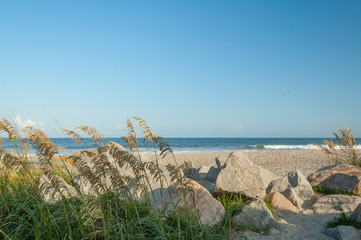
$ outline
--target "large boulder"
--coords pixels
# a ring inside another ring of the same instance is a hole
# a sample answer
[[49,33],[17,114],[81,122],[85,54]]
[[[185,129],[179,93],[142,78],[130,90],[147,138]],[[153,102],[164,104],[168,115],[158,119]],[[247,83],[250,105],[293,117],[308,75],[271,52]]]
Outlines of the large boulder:
[[287,175],[282,178],[277,179],[271,182],[267,188],[267,194],[275,192],[279,192],[283,194],[289,201],[299,208],[301,208],[305,200],[307,200],[314,196],[314,193],[312,187],[303,174],[297,170],[293,170],[295,171],[290,171]]
[[324,214],[343,213],[341,212],[348,213],[353,212],[356,208],[361,202],[361,197],[356,196],[352,196],[337,194],[333,195],[327,195],[318,197],[312,208],[313,208],[314,213],[319,214]]
[[158,194],[154,195],[156,199],[154,202],[159,210],[179,210],[193,208],[198,215],[200,222],[207,225],[212,226],[217,225],[223,222],[225,214],[225,210],[222,204],[214,198],[209,192],[209,191],[196,182],[190,179],[184,178],[183,181],[183,188],[177,188],[177,189],[172,186],[165,190],[162,195]]
[[232,152],[226,161],[225,165],[218,175],[215,186],[214,193],[218,195],[222,195],[224,193],[241,193],[249,197],[264,197],[266,193],[266,189],[268,185],[272,178],[272,173],[266,169],[263,168],[255,164],[248,159],[245,154],[240,151]]
[[336,189],[352,193],[357,195],[361,195],[361,168],[357,166],[346,164],[341,164],[337,165],[333,165],[320,169],[316,172],[308,176],[308,179],[311,185],[319,185],[323,187],[327,187],[332,189]]
[[245,229],[261,232],[268,232],[270,228],[279,228],[280,224],[276,221],[272,213],[268,208],[264,201],[262,199],[256,198],[247,205],[243,207],[241,212],[237,214],[233,217],[233,223],[238,226]]

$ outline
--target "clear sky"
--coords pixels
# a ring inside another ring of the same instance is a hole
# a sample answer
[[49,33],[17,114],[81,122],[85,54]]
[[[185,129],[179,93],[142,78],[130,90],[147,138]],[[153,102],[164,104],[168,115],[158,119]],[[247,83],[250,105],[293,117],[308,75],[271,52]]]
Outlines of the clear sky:
[[69,128],[84,124],[96,127],[108,137],[125,135],[126,117],[138,116],[144,118],[155,132],[164,137],[330,137],[333,131],[348,124],[355,135],[361,136],[361,1],[196,1],[192,0],[172,1],[86,1],[0,1],[0,117],[15,118],[26,125],[42,127],[51,137],[61,136],[54,118],[64,127]]

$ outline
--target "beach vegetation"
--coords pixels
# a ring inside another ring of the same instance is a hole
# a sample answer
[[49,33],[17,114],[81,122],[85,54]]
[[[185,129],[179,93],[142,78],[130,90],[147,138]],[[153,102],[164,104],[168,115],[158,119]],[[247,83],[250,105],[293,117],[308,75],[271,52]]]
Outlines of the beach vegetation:
[[339,194],[353,196],[358,196],[358,195],[335,188],[324,187],[319,185],[316,185],[312,186],[313,190],[316,194],[320,193],[328,195],[335,194]]
[[332,221],[328,222],[327,225],[328,228],[332,228],[343,225],[350,226],[360,229],[361,229],[361,222],[357,222],[357,221],[350,218],[351,217],[346,216],[346,214],[342,212],[339,217],[335,217]]
[[[56,146],[41,129],[30,127],[21,129],[5,119],[0,120],[0,239],[228,239],[230,231],[227,219],[224,225],[213,227],[200,224],[199,220],[193,209],[176,210],[176,204],[171,209],[166,207],[162,209],[154,207],[155,193],[150,183],[154,178],[161,186],[165,186],[168,180],[165,176],[166,172],[170,175],[174,188],[185,194],[189,191],[183,183],[183,178],[177,162],[170,147],[164,139],[154,134],[143,119],[139,118],[127,119],[128,135],[123,138],[129,148],[128,152],[112,142],[102,145],[105,140],[104,136],[94,128],[86,126],[79,126],[73,130],[63,129],[64,134],[78,144],[85,142],[80,133],[85,133],[91,137],[97,147],[97,151],[85,150],[69,155],[61,154],[68,149],[62,146]],[[138,138],[133,121],[137,123],[142,131],[142,140],[153,146],[155,154],[155,161],[144,161],[140,152]],[[174,163],[161,169],[159,160],[169,154],[173,156]],[[83,193],[79,181],[79,177],[94,190],[90,193]],[[128,165],[132,172],[132,176],[120,174],[118,170]],[[114,160],[113,165],[106,159],[110,156]],[[12,151],[7,145],[10,141],[12,145]],[[49,181],[41,182],[44,178]],[[45,195],[50,196],[47,200]]]
[[356,140],[351,131],[349,127],[345,124],[345,129],[337,129],[338,133],[333,133],[335,137],[336,141],[335,143],[332,139],[328,140],[324,140],[325,146],[314,144],[319,148],[324,151],[327,155],[329,159],[331,164],[343,164],[341,163],[349,164],[357,166],[361,166],[361,156],[360,152],[355,148],[356,144]]

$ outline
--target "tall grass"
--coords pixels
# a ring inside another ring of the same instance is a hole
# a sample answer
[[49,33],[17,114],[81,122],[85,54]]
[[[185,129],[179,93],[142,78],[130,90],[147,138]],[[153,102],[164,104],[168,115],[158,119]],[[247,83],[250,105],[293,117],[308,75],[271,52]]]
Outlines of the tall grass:
[[[0,134],[6,134],[6,138],[0,138],[0,218],[0,239],[223,239],[228,238],[229,232],[224,226],[212,227],[201,225],[193,209],[187,209],[182,211],[172,210],[177,207],[159,209],[154,206],[156,195],[154,187],[154,180],[161,186],[161,195],[171,183],[178,190],[186,194],[187,190],[182,182],[183,178],[170,146],[160,137],[152,133],[145,121],[139,118],[132,118],[142,129],[143,140],[154,147],[156,161],[143,161],[132,120],[127,120],[128,134],[124,139],[130,150],[126,150],[117,144],[110,142],[100,146],[101,142],[106,138],[94,128],[86,126],[79,126],[73,130],[63,129],[64,134],[77,144],[84,142],[80,132],[87,133],[98,147],[96,151],[92,150],[85,150],[68,156],[60,154],[65,148],[57,146],[50,140],[42,130],[28,127],[20,131],[15,126],[5,119],[0,120]],[[158,161],[167,154],[173,155],[174,164],[163,167]],[[10,140],[15,147],[15,152],[8,151],[5,140]],[[84,183],[90,186],[91,191],[86,193],[82,190],[79,179]],[[29,154],[32,147],[37,152],[35,157]],[[123,174],[126,167],[130,168],[127,174]],[[39,164],[30,164],[36,160]],[[45,195],[51,196],[46,200]]]
[[332,139],[328,140],[324,140],[325,146],[315,145],[325,152],[328,156],[331,163],[334,164],[340,164],[344,163],[353,165],[361,167],[361,155],[359,151],[355,148],[356,144],[356,140],[348,126],[346,124],[345,129],[337,129],[338,133],[333,133],[336,139],[336,144]]

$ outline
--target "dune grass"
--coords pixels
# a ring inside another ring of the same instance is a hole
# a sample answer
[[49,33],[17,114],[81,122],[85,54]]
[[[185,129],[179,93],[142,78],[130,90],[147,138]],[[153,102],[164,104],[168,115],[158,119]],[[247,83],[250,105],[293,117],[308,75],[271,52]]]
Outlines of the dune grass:
[[314,145],[324,151],[327,155],[331,164],[343,164],[341,163],[349,164],[361,167],[361,153],[355,147],[357,143],[355,138],[352,133],[349,127],[346,124],[345,129],[337,129],[338,133],[333,133],[336,139],[337,143],[333,142],[333,139],[328,140],[324,140],[325,146],[321,146],[316,144]]
[[[0,140],[0,239],[183,239],[227,239],[230,235],[230,227],[226,220],[224,225],[213,227],[200,224],[199,220],[193,209],[171,210],[155,208],[152,204],[154,195],[150,183],[151,178],[166,184],[165,171],[170,174],[174,187],[185,192],[179,167],[175,159],[173,165],[168,165],[165,169],[160,167],[158,156],[163,157],[167,154],[173,155],[171,148],[162,138],[153,134],[150,130],[145,121],[139,118],[133,118],[139,125],[142,130],[143,140],[154,146],[156,162],[144,162],[139,151],[138,140],[132,121],[127,120],[128,136],[123,137],[130,150],[126,151],[115,144],[111,143],[99,146],[104,139],[103,135],[94,128],[83,126],[78,127],[73,130],[63,129],[64,133],[75,143],[83,142],[80,131],[90,135],[98,148],[96,153],[89,150],[82,151],[69,156],[61,155],[59,150],[66,150],[53,144],[43,131],[29,127],[19,131],[18,128],[5,119],[0,120],[0,133],[8,137]],[[93,190],[92,194],[86,194],[81,192],[77,181],[79,177],[91,185]],[[125,166],[129,166],[132,171],[132,177],[120,174],[118,170]],[[36,150],[36,159],[40,162],[36,166],[30,163],[34,159],[29,154],[31,147]],[[16,148],[14,152],[8,151],[4,139],[10,140]],[[49,181],[39,186],[40,181],[45,176]],[[43,196],[50,192],[52,197],[50,201]],[[110,156],[115,160],[112,164],[107,160]],[[134,197],[140,193],[145,197]],[[69,188],[76,189],[70,192]]]

